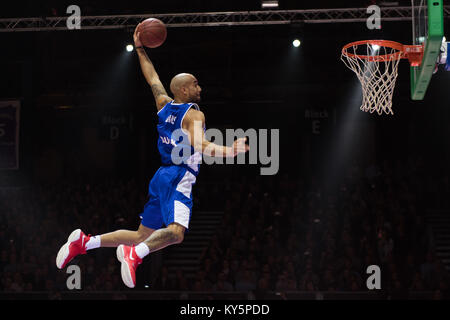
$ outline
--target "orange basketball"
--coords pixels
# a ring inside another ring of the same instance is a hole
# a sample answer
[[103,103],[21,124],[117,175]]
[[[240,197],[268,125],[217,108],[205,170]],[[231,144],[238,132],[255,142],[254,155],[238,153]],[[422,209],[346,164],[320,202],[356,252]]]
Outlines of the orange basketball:
[[158,19],[154,18],[148,18],[141,23],[139,27],[138,32],[140,33],[139,38],[143,45],[149,48],[154,48],[158,47],[163,44],[167,36],[167,32],[166,27],[163,22]]

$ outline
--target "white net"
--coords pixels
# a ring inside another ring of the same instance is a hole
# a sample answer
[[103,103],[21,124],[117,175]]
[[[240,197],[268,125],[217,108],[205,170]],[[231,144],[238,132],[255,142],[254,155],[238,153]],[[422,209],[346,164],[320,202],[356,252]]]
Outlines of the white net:
[[352,45],[342,52],[341,59],[346,65],[350,69],[355,72],[362,86],[363,98],[360,110],[372,113],[376,112],[380,115],[384,113],[389,114],[393,114],[392,105],[393,94],[398,73],[398,67],[402,52],[397,49],[369,43]]

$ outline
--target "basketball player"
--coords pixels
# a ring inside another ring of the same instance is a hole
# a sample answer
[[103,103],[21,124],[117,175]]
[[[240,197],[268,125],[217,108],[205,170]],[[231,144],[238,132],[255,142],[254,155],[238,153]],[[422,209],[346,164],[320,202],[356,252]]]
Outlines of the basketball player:
[[[151,61],[148,57],[139,38],[138,26],[134,33],[134,41],[143,74],[151,88],[156,102],[158,121],[157,129],[159,134],[158,147],[162,161],[162,165],[157,171],[151,180],[149,186],[149,198],[141,215],[141,223],[137,231],[121,230],[95,236],[86,235],[79,229],[72,232],[57,254],[56,263],[58,268],[62,269],[77,255],[84,254],[89,250],[101,247],[117,247],[117,257],[121,264],[121,275],[126,286],[133,288],[136,284],[135,272],[137,267],[148,254],[174,244],[180,244],[183,240],[185,231],[188,227],[193,205],[192,194],[192,187],[199,172],[199,162],[201,158],[201,153],[211,156],[233,157],[240,153],[245,153],[250,149],[245,143],[246,138],[237,139],[231,147],[217,145],[206,140],[204,135],[205,125],[205,117],[196,103],[200,101],[201,89],[196,78],[190,74],[184,73],[176,75],[171,81],[170,90],[175,98],[169,97]],[[180,164],[175,164],[171,156],[173,148],[183,141],[188,141],[186,145],[190,150]],[[181,134],[179,139],[173,139],[173,133],[178,130]]]

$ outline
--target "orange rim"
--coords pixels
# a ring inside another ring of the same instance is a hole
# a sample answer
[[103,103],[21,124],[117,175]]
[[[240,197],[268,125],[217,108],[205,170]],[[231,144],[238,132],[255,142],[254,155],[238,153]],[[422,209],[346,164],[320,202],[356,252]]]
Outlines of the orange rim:
[[[359,41],[352,42],[344,46],[342,50],[342,54],[348,57],[361,59],[369,61],[376,61],[381,62],[401,59],[404,58],[409,58],[411,65],[419,65],[422,59],[423,53],[423,45],[404,45],[400,43],[394,41],[386,40],[363,40]],[[373,45],[377,45],[381,47],[388,47],[397,50],[396,52],[388,54],[371,56],[365,55],[361,55],[347,52],[348,48],[368,44]]]

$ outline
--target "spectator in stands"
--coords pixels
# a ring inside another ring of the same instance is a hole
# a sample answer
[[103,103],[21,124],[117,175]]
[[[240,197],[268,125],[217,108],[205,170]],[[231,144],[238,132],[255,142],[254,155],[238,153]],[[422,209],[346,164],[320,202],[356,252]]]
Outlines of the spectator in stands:
[[256,280],[251,273],[252,272],[248,269],[244,269],[239,277],[238,276],[235,282],[235,290],[238,291],[246,291],[246,292],[255,290],[256,288]]
[[157,290],[168,291],[173,289],[174,285],[173,281],[169,276],[168,268],[166,266],[162,266],[160,275],[157,277],[155,282],[153,285],[154,289]]
[[174,280],[174,284],[173,288],[174,290],[185,291],[189,290],[188,280],[185,277],[182,270],[181,269],[177,269],[176,271],[176,275]]
[[233,285],[229,282],[228,282],[224,273],[220,271],[217,277],[217,281],[213,284],[212,289],[214,291],[234,291]]

